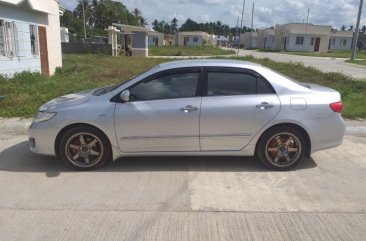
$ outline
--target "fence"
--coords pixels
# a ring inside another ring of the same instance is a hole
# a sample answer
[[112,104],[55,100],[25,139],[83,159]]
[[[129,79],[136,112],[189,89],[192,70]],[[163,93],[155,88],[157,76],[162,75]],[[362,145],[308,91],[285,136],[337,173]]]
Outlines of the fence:
[[86,53],[101,54],[112,55],[112,45],[110,44],[106,44],[86,43],[61,43],[62,49],[62,53],[65,54],[75,54]]

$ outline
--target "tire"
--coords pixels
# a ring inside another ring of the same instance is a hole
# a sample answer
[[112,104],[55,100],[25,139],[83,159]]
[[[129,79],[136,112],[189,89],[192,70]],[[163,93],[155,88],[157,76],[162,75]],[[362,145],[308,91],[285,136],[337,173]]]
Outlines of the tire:
[[291,169],[295,167],[304,157],[306,149],[307,148],[305,139],[301,132],[296,129],[297,128],[283,126],[279,126],[268,130],[261,136],[257,144],[256,153],[256,157],[267,167],[272,170],[283,171]]
[[66,132],[63,136],[60,142],[59,150],[60,156],[65,163],[69,166],[76,170],[85,171],[94,169],[99,168],[103,166],[110,160],[111,154],[111,150],[110,143],[107,137],[99,130],[95,128],[88,126],[79,126],[71,129]]

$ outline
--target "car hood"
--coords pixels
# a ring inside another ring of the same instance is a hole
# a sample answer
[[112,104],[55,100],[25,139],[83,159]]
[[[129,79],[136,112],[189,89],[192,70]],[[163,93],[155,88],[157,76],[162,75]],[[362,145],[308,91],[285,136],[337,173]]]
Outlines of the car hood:
[[92,97],[92,90],[87,90],[89,91],[85,91],[77,93],[70,94],[63,96],[59,97],[48,102],[40,107],[40,111],[51,111],[57,109],[73,106],[83,104],[89,101]]

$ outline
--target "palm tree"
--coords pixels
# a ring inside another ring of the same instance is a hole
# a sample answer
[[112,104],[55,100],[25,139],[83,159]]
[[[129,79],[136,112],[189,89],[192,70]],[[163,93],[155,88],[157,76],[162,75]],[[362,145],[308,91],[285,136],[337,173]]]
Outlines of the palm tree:
[[346,27],[347,26],[343,25],[342,24],[341,31],[345,31]]
[[138,8],[134,8],[132,14],[133,12],[133,15],[137,18],[139,18],[141,16],[141,12]]
[[178,32],[178,20],[174,17],[171,21],[170,23],[171,33],[174,34]]
[[140,16],[139,18],[139,22],[140,26],[144,27],[148,24],[146,19],[144,17]]
[[361,28],[363,33],[366,33],[366,25],[362,25],[364,26]]

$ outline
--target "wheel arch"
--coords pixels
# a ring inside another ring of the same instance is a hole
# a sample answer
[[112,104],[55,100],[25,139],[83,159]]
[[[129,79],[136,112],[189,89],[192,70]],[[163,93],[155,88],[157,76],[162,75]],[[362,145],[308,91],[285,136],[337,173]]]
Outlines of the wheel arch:
[[83,123],[75,123],[68,125],[61,129],[57,135],[55,141],[54,147],[55,153],[58,157],[59,155],[59,148],[61,141],[62,138],[65,133],[71,129],[77,127],[90,127],[96,129],[102,133],[108,141],[109,148],[113,149],[112,148],[111,142],[108,136],[105,132],[96,126],[91,124]]
[[293,123],[279,123],[269,127],[264,131],[263,131],[259,137],[255,147],[255,153],[257,153],[258,144],[263,135],[269,131],[275,128],[282,127],[291,127],[299,131],[303,136],[306,142],[306,146],[305,155],[306,157],[310,157],[311,151],[311,140],[309,135],[307,131],[301,126],[297,124]]

